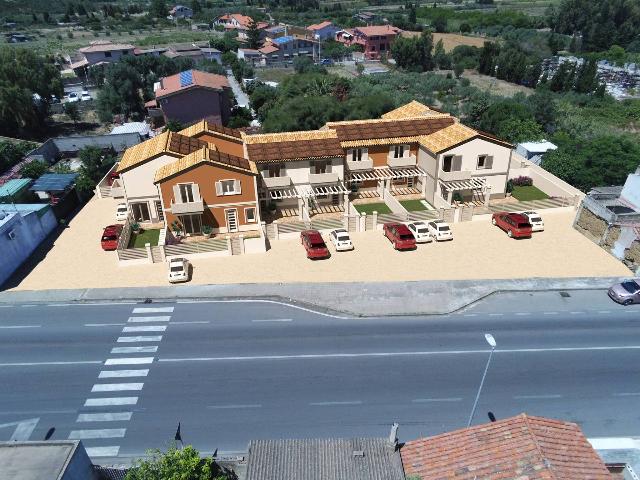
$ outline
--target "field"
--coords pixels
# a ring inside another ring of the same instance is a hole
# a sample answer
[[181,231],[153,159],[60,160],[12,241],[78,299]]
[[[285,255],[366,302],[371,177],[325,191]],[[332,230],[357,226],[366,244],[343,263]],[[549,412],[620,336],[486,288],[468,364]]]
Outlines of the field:
[[480,74],[473,70],[465,70],[463,77],[469,80],[472,86],[484,91],[489,91],[493,94],[509,97],[517,93],[522,93],[529,95],[534,93],[534,89],[520,85],[515,84],[489,76]]

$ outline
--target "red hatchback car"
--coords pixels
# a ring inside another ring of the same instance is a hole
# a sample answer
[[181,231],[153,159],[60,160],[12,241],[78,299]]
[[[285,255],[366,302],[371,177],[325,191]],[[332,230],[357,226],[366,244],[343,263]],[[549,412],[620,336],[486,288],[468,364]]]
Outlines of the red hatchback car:
[[506,232],[510,238],[522,238],[531,237],[532,233],[532,226],[529,222],[528,218],[521,214],[517,213],[499,212],[493,214],[492,219],[492,224],[496,225]]
[[302,244],[306,250],[307,258],[312,259],[321,259],[330,257],[330,253],[320,233],[316,230],[309,230],[305,231],[302,231],[300,235]]
[[398,223],[385,223],[383,227],[384,234],[391,242],[395,250],[408,250],[416,248],[416,241],[414,236],[406,225]]
[[102,235],[101,242],[102,249],[106,251],[112,251],[117,249],[118,240],[124,226],[120,224],[115,225],[110,225],[105,228]]

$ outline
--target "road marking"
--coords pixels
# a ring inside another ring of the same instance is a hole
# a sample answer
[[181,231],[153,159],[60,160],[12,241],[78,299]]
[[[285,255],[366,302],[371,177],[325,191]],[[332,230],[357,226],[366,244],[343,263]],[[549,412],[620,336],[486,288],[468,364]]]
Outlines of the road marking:
[[129,421],[132,416],[132,412],[115,412],[113,413],[83,413],[78,415],[76,422],[98,422],[121,421]]
[[21,307],[25,308],[36,307],[39,305],[31,304],[24,304],[26,305],[21,305]]
[[479,314],[472,313],[474,314],[465,314],[462,316],[469,317],[474,317],[478,315]]
[[291,322],[294,320],[290,319],[259,319],[255,320],[251,320],[251,322],[255,323],[272,322]]
[[111,353],[112,354],[138,353],[153,353],[157,352],[158,346],[137,346],[135,347],[116,347],[112,348]]
[[514,314],[517,316],[527,316],[532,314],[529,312],[518,312]]
[[97,458],[100,457],[117,457],[119,450],[120,446],[111,446],[107,447],[92,447],[84,448],[89,457]]
[[169,322],[171,318],[170,316],[146,316],[144,317],[129,317],[128,322],[133,323],[143,323],[164,322]]
[[27,441],[30,437],[36,427],[38,423],[40,418],[32,418],[25,420],[7,423],[0,425],[0,428],[12,427],[14,426],[16,427],[9,441]]
[[75,430],[71,431],[68,437],[69,440],[100,439],[111,438],[124,438],[126,430],[125,428],[119,428],[117,429],[99,429],[79,430]]
[[149,364],[153,363],[154,357],[132,357],[128,358],[117,358],[107,359],[104,364],[107,365],[117,365],[140,364]]
[[462,397],[451,397],[449,398],[421,398],[412,400],[412,402],[417,403],[443,402],[457,402],[462,400]]
[[149,369],[140,369],[138,370],[125,370],[105,371],[101,371],[98,378],[100,379],[105,378],[112,378],[135,377],[140,377],[147,376],[149,372]]
[[143,313],[171,313],[174,311],[174,307],[137,307],[139,308],[134,308],[132,313],[134,314]]
[[630,309],[629,310],[625,310],[621,313],[637,314],[640,314],[640,310],[636,310]]
[[616,396],[622,396],[620,397],[629,396],[640,396],[640,392],[622,392],[620,393],[614,393],[611,395]]
[[233,405],[211,405],[206,407],[206,408],[213,409],[241,409],[256,408],[260,408],[263,406],[259,404],[235,404],[237,405],[231,404]]
[[512,397],[515,399],[521,399],[523,400],[528,399],[553,399],[562,398],[563,396],[564,395],[556,394],[542,394],[538,395],[516,395]]
[[304,311],[318,315],[332,318],[345,319],[353,319],[354,317],[338,315],[335,315],[311,309],[281,301],[274,300],[258,299],[243,300],[239,299],[237,300],[177,300],[176,303],[181,304],[208,303],[268,303],[286,306],[287,307]]
[[573,315],[579,314],[583,314],[586,312],[580,311],[570,311],[572,312],[568,312]]
[[94,327],[113,326],[119,326],[126,325],[126,323],[99,323],[95,324],[84,324],[85,327]]
[[100,392],[128,391],[138,391],[142,390],[144,383],[115,383],[113,384],[97,384],[93,385],[91,392],[93,393]]
[[160,342],[162,339],[162,335],[158,335],[156,336],[139,336],[123,337],[119,337],[117,340],[118,343],[123,343],[146,342]]
[[308,404],[311,406],[335,406],[356,405],[360,405],[364,402],[360,401],[328,401],[326,402],[313,402]]
[[167,326],[138,326],[134,327],[124,327],[122,331],[123,333],[136,332],[162,332],[166,331]]
[[136,405],[139,397],[112,397],[110,398],[104,398],[86,399],[84,406],[86,407],[109,406],[135,405]]
[[599,314],[607,314],[611,313],[611,312],[607,310],[608,311],[598,311]]
[[114,302],[106,301],[104,302],[87,302],[65,303],[61,303],[47,304],[47,306],[54,307],[77,306],[99,306],[122,305],[137,305],[137,302]]
[[53,362],[29,362],[7,363],[0,363],[0,367],[25,366],[43,366],[66,365],[71,365],[94,364],[99,364],[103,362],[101,361],[55,361]]
[[189,324],[208,324],[211,322],[209,321],[175,321],[171,323],[172,325]]
[[0,326],[0,329],[12,329],[31,328],[39,328],[42,326],[40,325],[10,325],[6,326]]
[[543,315],[556,315],[559,313],[557,312],[543,312]]
[[488,316],[502,316],[505,314],[501,313],[492,313],[488,314]]

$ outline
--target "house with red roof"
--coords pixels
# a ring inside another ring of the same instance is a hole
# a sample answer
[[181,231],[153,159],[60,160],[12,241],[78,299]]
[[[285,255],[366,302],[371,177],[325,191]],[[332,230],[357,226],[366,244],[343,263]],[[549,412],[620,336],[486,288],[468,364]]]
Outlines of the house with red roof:
[[336,34],[340,29],[340,28],[336,26],[330,21],[325,21],[320,23],[311,25],[307,27],[308,36],[315,39],[320,40],[334,39]]
[[[213,22],[215,26],[222,26],[227,30],[236,30],[238,33],[238,39],[247,41],[248,37],[247,33],[249,29],[249,25],[254,21],[250,16],[243,15],[239,13],[235,13],[233,14],[226,14],[219,17]],[[261,30],[261,38],[265,38],[266,34],[265,29],[269,27],[268,22],[256,22],[258,30]]]
[[355,45],[361,45],[366,59],[378,59],[383,55],[390,56],[391,47],[395,39],[403,30],[391,25],[384,25],[378,26],[356,27],[352,29],[341,30],[336,33],[336,41],[343,43],[348,46]]
[[125,56],[134,54],[135,47],[129,44],[114,43],[110,41],[98,40],[90,43],[89,46],[80,48],[76,60],[71,62],[70,67],[78,75],[83,74],[84,70],[96,65],[102,65],[118,61]]

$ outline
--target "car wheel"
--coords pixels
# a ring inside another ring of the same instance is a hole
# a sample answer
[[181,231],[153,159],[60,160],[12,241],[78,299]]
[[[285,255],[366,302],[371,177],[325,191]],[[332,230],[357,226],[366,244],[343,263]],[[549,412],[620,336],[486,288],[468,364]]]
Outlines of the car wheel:
[[633,300],[632,299],[628,299],[626,300],[622,303],[624,306],[628,306],[632,304],[633,304]]
[[495,227],[496,223],[496,219],[494,218],[492,218],[492,225],[494,225]]
[[512,238],[513,236],[513,232],[510,230],[509,229],[507,233],[509,238]]

